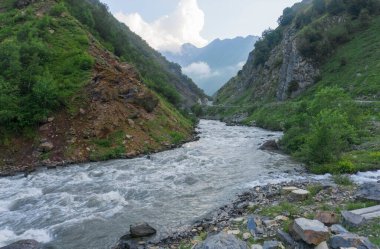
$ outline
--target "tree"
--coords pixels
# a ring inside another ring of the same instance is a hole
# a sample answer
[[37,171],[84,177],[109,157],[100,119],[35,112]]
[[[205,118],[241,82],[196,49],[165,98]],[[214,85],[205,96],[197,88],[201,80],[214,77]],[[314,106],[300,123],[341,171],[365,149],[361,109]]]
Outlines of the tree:
[[278,24],[282,26],[285,26],[290,24],[293,20],[295,16],[295,12],[292,8],[288,7],[283,10],[283,14],[278,20]]
[[313,3],[313,9],[317,14],[321,14],[325,12],[326,7],[325,0],[314,0]]
[[343,1],[344,0],[332,0],[327,3],[326,8],[329,14],[330,13],[331,15],[335,15],[339,14],[345,10],[345,5]]

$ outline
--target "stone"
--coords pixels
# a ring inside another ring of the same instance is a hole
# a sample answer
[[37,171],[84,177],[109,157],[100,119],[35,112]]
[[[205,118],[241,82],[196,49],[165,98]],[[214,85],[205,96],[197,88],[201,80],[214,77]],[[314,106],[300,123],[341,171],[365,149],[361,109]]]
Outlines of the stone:
[[130,140],[134,138],[132,137],[134,136],[126,134],[125,138],[126,136],[126,139]]
[[316,215],[316,219],[320,221],[325,224],[325,225],[330,226],[339,222],[338,216],[337,214],[333,212],[323,211],[318,211]]
[[264,143],[264,144],[259,147],[260,150],[265,150],[274,151],[279,150],[279,148],[277,142],[274,140],[269,140]]
[[40,243],[34,240],[21,240],[11,244],[4,247],[1,247],[0,249],[41,249],[44,247]]
[[335,225],[332,225],[330,229],[331,233],[336,234],[348,233],[348,231],[342,226],[338,224],[333,224]]
[[277,241],[265,241],[263,245],[263,249],[285,249],[285,248],[282,244],[281,242]]
[[244,233],[243,236],[243,240],[248,240],[251,236],[251,234],[249,233]]
[[247,221],[247,228],[249,232],[253,235],[256,233],[257,227],[256,223],[253,217],[249,217]]
[[317,220],[311,220],[304,218],[299,218],[294,221],[293,228],[294,232],[303,240],[307,243],[310,244],[317,245],[324,241],[326,241],[329,237],[329,231],[327,227],[321,222]]
[[263,246],[259,244],[253,244],[251,247],[251,249],[263,249]]
[[280,230],[277,231],[277,236],[284,244],[292,247],[296,244],[295,240],[291,237],[292,236],[284,231]]
[[340,234],[332,236],[329,242],[330,245],[332,249],[347,248],[354,247],[358,249],[378,249],[378,247],[371,243],[368,239],[369,238],[362,237],[355,234],[349,233],[343,233],[345,234]]
[[288,194],[295,190],[298,190],[299,188],[292,186],[286,186],[288,187],[283,187],[281,191],[283,194]]
[[46,120],[50,123],[53,122],[55,118],[54,117],[50,117]]
[[240,230],[229,230],[228,229],[227,234],[232,235],[239,235],[241,233]]
[[236,238],[235,236],[224,233],[220,233],[212,236],[209,236],[206,240],[198,244],[193,247],[195,249],[248,249],[248,247],[246,243]]
[[278,223],[274,220],[264,220],[263,222],[265,226],[265,227],[269,228],[270,227],[276,226],[277,224]]
[[349,211],[343,211],[341,212],[344,222],[344,224],[350,226],[359,226],[366,222],[365,218],[363,216],[353,213]]
[[274,220],[279,221],[287,221],[290,219],[288,217],[281,215],[278,216],[274,218],[276,219]]
[[235,218],[230,220],[234,223],[241,223],[245,220],[244,219],[243,217],[238,217],[240,218]]
[[378,183],[365,183],[361,185],[357,195],[358,198],[364,199],[376,201],[380,202],[380,183],[376,182]]
[[48,152],[52,150],[53,148],[54,150],[54,145],[50,142],[45,142],[41,144],[40,143],[39,150],[43,152]]
[[310,193],[309,191],[301,189],[296,189],[298,190],[293,190],[290,194],[293,200],[300,201],[306,200],[309,197]]
[[82,115],[86,114],[86,111],[82,108],[80,108],[79,111],[80,114]]
[[130,231],[131,237],[137,238],[141,237],[145,237],[150,236],[156,234],[157,231],[147,223],[140,223],[142,224],[132,225],[130,227]]
[[329,249],[329,247],[326,241],[325,241],[323,242],[322,242],[313,249]]

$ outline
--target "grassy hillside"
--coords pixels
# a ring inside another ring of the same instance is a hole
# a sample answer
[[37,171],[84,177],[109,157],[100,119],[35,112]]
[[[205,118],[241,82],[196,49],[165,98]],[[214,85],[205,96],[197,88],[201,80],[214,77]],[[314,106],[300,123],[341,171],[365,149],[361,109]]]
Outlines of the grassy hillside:
[[[181,82],[181,74],[173,73],[161,65],[156,65],[157,61],[150,55],[141,50],[128,48],[124,53],[134,53],[129,64],[113,54],[112,40],[103,39],[98,33],[87,28],[72,15],[67,2],[51,0],[40,1],[24,0],[8,0],[0,2],[0,175],[5,175],[20,171],[29,171],[40,165],[55,166],[64,164],[124,157],[131,157],[168,148],[187,140],[192,136],[194,121],[179,111],[173,104],[185,105],[191,102],[191,98],[199,98],[204,95],[196,89],[192,91],[188,81]],[[145,74],[136,70],[145,65],[152,74]],[[180,94],[172,83],[178,83],[187,96]],[[127,45],[129,41],[138,47],[139,40],[131,42],[129,38],[121,35]],[[170,92],[177,96],[179,102],[172,100]],[[155,81],[157,75],[163,75],[163,81]],[[145,43],[142,47],[150,48]],[[181,97],[190,99],[182,101]],[[90,9],[82,9],[84,13]],[[160,84],[163,88],[157,89]],[[147,84],[152,90],[147,89]],[[130,39],[138,39],[134,36]]]
[[[216,97],[218,106],[207,110],[209,114],[215,115],[227,120],[238,120],[246,124],[255,124],[266,128],[286,131],[281,143],[282,148],[296,158],[306,163],[311,171],[318,173],[330,172],[335,173],[350,173],[361,170],[380,169],[380,118],[379,114],[380,88],[379,60],[380,46],[380,20],[378,16],[380,12],[380,1],[313,0],[305,1],[285,10],[279,21],[279,27],[275,30],[266,31],[248,60],[243,70],[224,87],[220,91]],[[290,54],[305,68],[309,68],[309,72],[316,73],[312,84],[300,82],[308,76],[301,66],[291,72],[285,70],[287,61],[282,59]],[[287,99],[280,101],[278,96],[281,74],[286,72],[286,78],[294,79],[287,82]]]

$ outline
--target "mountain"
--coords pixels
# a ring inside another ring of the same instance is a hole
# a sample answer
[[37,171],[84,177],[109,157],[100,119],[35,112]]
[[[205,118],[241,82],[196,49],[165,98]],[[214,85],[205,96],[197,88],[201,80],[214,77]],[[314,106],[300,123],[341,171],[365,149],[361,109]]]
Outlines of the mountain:
[[125,26],[117,21],[108,11],[107,7],[96,0],[75,1],[71,0],[60,1],[50,0],[8,0],[0,2],[0,86],[0,175],[6,175],[22,171],[33,171],[37,166],[44,165],[54,167],[65,164],[134,156],[171,147],[192,137],[194,121],[182,111],[203,100],[206,96],[189,78],[182,74],[179,66],[169,62]]
[[239,71],[244,63],[247,59],[249,53],[253,48],[255,43],[259,37],[251,36],[246,37],[237,37],[233,39],[226,39],[224,40],[216,39],[206,46],[202,48],[198,48],[191,44],[184,44],[181,48],[181,52],[179,53],[163,52],[163,55],[169,60],[179,64],[183,67],[183,72],[193,79],[199,87],[203,89],[207,94],[212,95],[229,79]]
[[255,46],[242,70],[216,93],[214,107],[208,108],[207,114],[226,120],[264,127],[271,129],[282,130],[286,133],[280,143],[282,149],[308,165],[314,173],[351,173],[357,171],[379,169],[379,155],[374,152],[380,150],[380,116],[378,111],[380,100],[380,77],[379,73],[380,37],[378,30],[380,30],[380,0],[357,1],[335,0],[304,0],[290,8],[286,8],[278,21],[279,27],[274,30],[266,30]]

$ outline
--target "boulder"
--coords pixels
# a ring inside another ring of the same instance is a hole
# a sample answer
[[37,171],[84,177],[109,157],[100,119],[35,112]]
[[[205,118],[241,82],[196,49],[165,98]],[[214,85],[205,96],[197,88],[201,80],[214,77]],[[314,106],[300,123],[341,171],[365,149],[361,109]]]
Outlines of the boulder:
[[301,189],[296,189],[298,190],[293,190],[290,195],[293,200],[297,201],[301,201],[305,200],[309,197],[310,193],[309,191]]
[[260,150],[265,150],[274,151],[279,150],[279,148],[277,142],[274,140],[269,140],[264,143],[264,144],[259,147]]
[[315,249],[329,249],[329,247],[326,241],[325,241],[321,243],[314,248]]
[[147,223],[140,223],[142,224],[132,225],[130,227],[130,233],[131,237],[137,238],[141,237],[145,237],[150,236],[156,234],[157,231]]
[[311,220],[303,218],[299,218],[294,221],[293,228],[294,232],[304,241],[309,244],[317,245],[324,241],[326,241],[329,237],[329,231],[327,227],[321,222],[317,220]]
[[285,248],[282,244],[281,242],[277,241],[265,241],[263,245],[263,249],[285,249]]
[[4,247],[1,247],[0,249],[41,249],[44,247],[40,243],[34,240],[22,240],[11,244]]
[[151,93],[149,92],[147,92],[145,93],[135,97],[132,101],[132,103],[136,104],[142,107],[149,113],[153,112],[157,106],[159,102],[159,99]]
[[335,235],[330,239],[329,243],[331,247],[331,248],[335,249],[344,248],[348,248],[353,247],[359,249],[378,249],[378,247],[371,243],[368,239],[368,238],[358,236],[358,235],[350,233],[346,233],[342,234]]
[[54,145],[50,142],[45,142],[41,144],[40,143],[39,150],[43,152],[48,152],[54,149]]
[[337,224],[339,220],[337,214],[333,212],[323,211],[318,211],[316,215],[316,219],[320,221],[325,224],[325,225],[330,226],[334,224]]
[[348,233],[348,231],[342,226],[338,224],[333,224],[335,225],[332,225],[330,229],[331,233],[336,234]]
[[366,222],[365,218],[362,216],[349,211],[342,211],[341,213],[343,218],[344,224],[348,225],[349,226],[359,226]]
[[380,183],[376,182],[378,183],[366,183],[361,185],[357,195],[357,197],[364,199],[378,201],[380,202]]
[[202,243],[198,244],[193,248],[195,249],[248,249],[248,247],[246,243],[236,238],[235,236],[226,234],[227,233],[221,233],[214,235],[210,236],[204,241]]
[[277,237],[286,245],[292,247],[296,244],[295,240],[291,237],[292,236],[284,231],[280,230],[278,230],[277,233]]
[[288,194],[295,190],[298,190],[299,188],[292,186],[285,186],[287,187],[283,187],[281,191],[283,194]]

